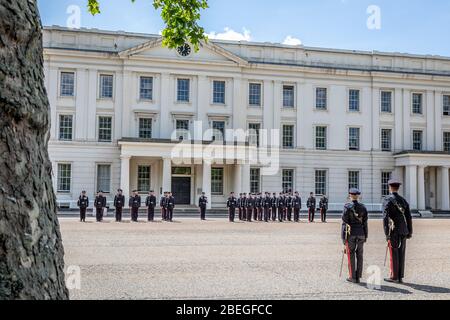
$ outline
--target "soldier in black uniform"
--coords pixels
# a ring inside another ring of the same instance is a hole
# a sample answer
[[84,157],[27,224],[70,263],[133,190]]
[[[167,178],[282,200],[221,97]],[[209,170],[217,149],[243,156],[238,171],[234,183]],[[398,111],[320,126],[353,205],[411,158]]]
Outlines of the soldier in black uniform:
[[312,193],[311,191],[310,196],[307,201],[308,214],[310,223],[314,222],[316,206],[316,199],[313,192]]
[[407,239],[412,239],[413,231],[412,218],[408,202],[398,194],[401,185],[400,181],[393,179],[388,182],[390,191],[390,195],[386,197],[383,203],[383,213],[384,217],[383,222],[385,235],[388,242],[388,246],[390,253],[390,278],[384,280],[390,282],[403,283],[405,264],[406,247]]
[[294,217],[294,221],[297,222],[301,221],[300,220],[300,213],[302,204],[301,199],[298,192],[295,192],[295,195],[293,199]]
[[98,222],[102,222],[103,220],[103,212],[106,207],[107,204],[106,197],[103,196],[103,191],[99,191],[97,197],[96,197],[94,202],[94,206],[96,209],[96,221]]
[[271,198],[271,209],[272,221],[275,222],[277,217],[277,196],[274,192]]
[[285,209],[285,200],[283,192],[282,194],[281,192],[277,200],[278,214],[278,218],[279,222],[283,222],[284,221]]
[[200,198],[199,199],[199,205],[198,203],[200,210],[200,217],[202,221],[206,220],[206,213],[208,201],[208,199],[206,196],[205,192],[202,192],[202,194]]
[[353,188],[349,191],[351,200],[352,202],[345,205],[342,220],[343,220],[342,229],[342,239],[344,243],[348,259],[349,275],[348,282],[359,283],[363,273],[363,264],[364,244],[366,243],[368,236],[368,213],[366,208],[363,204],[358,202],[359,197],[361,193],[358,189]]
[[162,221],[167,221],[166,208],[167,192],[164,192],[162,197],[160,199],[160,205]]
[[115,215],[116,222],[121,222],[122,220],[122,211],[125,204],[125,197],[122,193],[124,192],[120,189],[118,189],[118,191],[114,199]]
[[242,218],[242,208],[241,204],[243,196],[242,192],[241,194],[240,192],[239,197],[237,200],[237,204],[238,214],[239,221],[240,221],[244,220]]
[[173,196],[172,192],[169,192],[168,195],[166,203],[167,212],[168,218],[167,216],[168,221],[173,222],[173,213],[175,206],[175,199]]
[[263,201],[261,193],[258,193],[255,202],[256,209],[255,213],[256,215],[255,220],[257,220],[261,222],[263,219]]
[[86,222],[86,211],[89,206],[89,199],[86,195],[86,191],[82,191],[81,196],[80,194],[79,198],[77,202],[77,205],[80,209],[80,222]]
[[246,202],[247,220],[248,222],[252,222],[252,217],[254,209],[255,204],[255,200],[253,196],[253,194],[249,194],[249,197]]
[[138,215],[139,209],[141,206],[141,198],[138,194],[137,190],[135,190],[133,191],[133,195],[129,200],[129,206],[131,209],[131,221],[134,222],[138,222]]
[[153,222],[154,220],[154,212],[156,205],[156,198],[154,194],[154,192],[153,190],[149,192],[149,196],[146,199],[146,203],[148,214],[148,220],[149,222]]
[[320,198],[319,206],[321,214],[321,221],[324,223],[326,223],[326,219],[328,207],[328,198],[325,196],[327,195],[323,195],[321,199]]
[[265,192],[265,194],[263,198],[262,197],[263,215],[264,222],[269,222],[270,218],[270,213],[271,201],[270,194],[267,192]]
[[286,202],[287,220],[290,222],[292,222],[292,218],[293,200],[292,194],[293,193],[289,192],[286,198]]
[[227,200],[227,206],[229,214],[229,220],[230,222],[234,222],[235,218],[235,213],[237,204],[237,200],[234,192],[231,192],[229,197]]
[[248,201],[247,194],[245,193],[243,193],[243,197],[241,201],[242,211],[242,219],[243,221],[247,221],[247,199]]

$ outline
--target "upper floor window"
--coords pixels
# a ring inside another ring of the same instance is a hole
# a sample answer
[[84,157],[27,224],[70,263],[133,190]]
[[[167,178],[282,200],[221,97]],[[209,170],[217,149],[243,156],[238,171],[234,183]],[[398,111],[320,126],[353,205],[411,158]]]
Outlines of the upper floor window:
[[73,138],[73,116],[71,115],[60,115],[59,118],[59,140],[64,141],[71,141]]
[[327,185],[327,171],[325,170],[316,170],[315,173],[315,194],[319,196],[322,195],[326,195]]
[[423,94],[419,93],[413,93],[412,96],[412,113],[415,114],[423,114]]
[[140,99],[143,100],[153,100],[153,77],[142,77],[144,76],[140,77]]
[[213,121],[212,125],[213,133],[213,141],[223,141],[225,136],[225,122],[223,121]]
[[97,186],[96,190],[100,190],[104,192],[105,193],[110,193],[111,189],[111,165],[101,164],[100,163],[97,167]]
[[113,97],[113,75],[104,74],[100,74],[100,98],[103,99],[112,99]]
[[353,128],[349,128],[349,150],[353,150],[356,151],[360,150],[360,128],[359,128],[351,127]]
[[349,111],[356,112],[360,111],[360,90],[356,90],[352,89],[350,90],[349,91]]
[[249,86],[249,105],[252,106],[261,106],[261,84],[259,83],[250,83]]
[[446,152],[450,152],[450,132],[444,132],[443,137],[443,150]]
[[177,79],[177,101],[180,102],[189,102],[190,100],[190,79]]
[[152,137],[152,129],[153,119],[151,118],[139,118],[139,138],[144,139],[151,139]]
[[282,142],[283,148],[294,148],[294,125],[283,125],[283,129]]
[[450,116],[450,95],[444,95],[443,98],[443,115],[446,116]]
[[390,192],[389,191],[389,180],[391,180],[392,176],[392,172],[382,172],[381,175],[381,193],[383,197],[388,196]]
[[70,193],[71,191],[71,180],[72,168],[71,164],[58,164],[57,173],[57,192],[62,193]]
[[61,72],[60,85],[60,96],[67,97],[73,97],[75,94],[75,73],[73,72]]
[[413,133],[413,150],[418,151],[422,151],[423,149],[423,132],[419,130],[414,130]]
[[316,109],[321,110],[326,110],[327,108],[327,88],[316,88]]
[[381,132],[381,147],[382,151],[390,152],[392,149],[392,130],[390,129],[382,129]]
[[327,148],[327,127],[325,126],[317,126],[315,132],[316,130],[316,137],[315,141],[316,149],[319,150],[326,150]]
[[176,128],[177,138],[180,140],[188,140],[189,138],[189,120],[176,120]]
[[386,113],[392,113],[392,92],[390,91],[381,91],[381,112]]
[[294,108],[295,106],[295,90],[294,86],[290,85],[286,85],[284,86],[283,87],[283,107],[286,108]]
[[100,116],[98,120],[98,136],[99,142],[111,142],[112,140],[112,117],[104,116]]
[[349,171],[348,174],[348,186],[349,190],[353,188],[359,189],[360,187],[360,172],[358,171]]
[[294,188],[294,170],[292,169],[286,169],[282,170],[282,188],[284,192],[292,192]]
[[225,104],[225,95],[226,85],[225,81],[213,81],[213,103],[216,104]]
[[261,124],[259,123],[249,123],[248,128],[249,126],[249,143],[254,146],[259,146],[260,142],[260,136]]

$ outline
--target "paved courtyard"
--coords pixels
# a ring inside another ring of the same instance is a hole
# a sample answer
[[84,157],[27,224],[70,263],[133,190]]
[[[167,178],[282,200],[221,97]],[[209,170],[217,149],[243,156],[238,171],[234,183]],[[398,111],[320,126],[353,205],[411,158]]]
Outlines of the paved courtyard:
[[[218,219],[202,222],[192,219],[181,219],[173,223],[127,223],[117,224],[109,220],[101,224],[91,222],[82,224],[71,218],[60,218],[66,264],[81,267],[81,290],[71,290],[71,299],[309,299],[450,299],[450,220],[415,220],[415,237],[408,244],[406,279],[404,285],[384,284],[379,291],[347,283],[343,280],[347,274],[344,266],[343,278],[338,278],[341,260],[340,221],[333,220],[326,224],[288,223],[241,223],[229,224],[226,220]],[[384,267],[385,243],[380,220],[371,220],[366,255],[365,266],[379,266],[382,278],[388,274],[388,268]]]

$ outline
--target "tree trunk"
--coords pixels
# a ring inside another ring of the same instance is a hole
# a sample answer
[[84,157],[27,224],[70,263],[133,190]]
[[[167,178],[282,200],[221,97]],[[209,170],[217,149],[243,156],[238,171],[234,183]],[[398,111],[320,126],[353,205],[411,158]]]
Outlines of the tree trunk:
[[36,0],[0,0],[0,299],[68,299],[68,293],[64,278],[64,254],[56,211],[56,203],[51,180],[52,171],[47,149],[49,136],[49,105],[44,83],[41,23],[37,7]]

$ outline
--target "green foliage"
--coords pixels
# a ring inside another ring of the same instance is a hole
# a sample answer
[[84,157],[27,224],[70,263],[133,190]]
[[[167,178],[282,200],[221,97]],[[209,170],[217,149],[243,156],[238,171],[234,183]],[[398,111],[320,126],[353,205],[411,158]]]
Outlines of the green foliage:
[[[207,41],[208,40],[204,29],[197,23],[200,19],[200,10],[208,8],[207,0],[153,0],[153,5],[156,10],[161,9],[161,16],[166,26],[162,33],[163,41],[163,45],[172,49],[180,46],[187,42],[191,43],[197,52],[201,40]],[[88,9],[91,14],[95,15],[100,13],[99,0],[88,0]],[[135,2],[135,0],[130,1]]]

